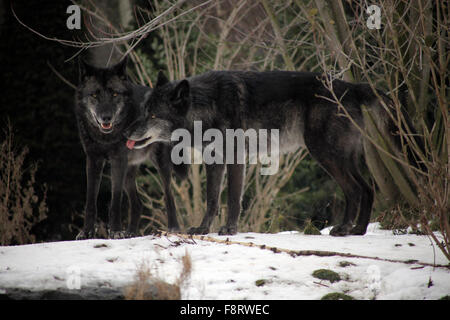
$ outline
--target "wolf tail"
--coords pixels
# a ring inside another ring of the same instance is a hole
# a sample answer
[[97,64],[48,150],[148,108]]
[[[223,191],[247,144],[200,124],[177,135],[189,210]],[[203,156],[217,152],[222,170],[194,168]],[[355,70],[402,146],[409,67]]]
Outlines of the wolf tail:
[[[424,142],[422,136],[418,134],[406,110],[406,103],[405,99],[400,98],[401,104],[401,108],[399,110],[393,106],[393,101],[388,96],[381,92],[378,92],[379,96],[383,99],[383,103],[379,99],[369,88],[362,88],[365,96],[364,103],[368,108],[371,115],[369,121],[371,121],[375,124],[383,138],[386,139],[389,145],[395,153],[400,154],[402,149],[402,139],[400,134],[398,124],[395,123],[393,119],[397,118],[398,114],[397,112],[400,111],[402,116],[405,121],[401,123],[401,130],[404,132],[411,132],[413,140],[422,153],[425,154]],[[415,167],[424,171],[426,171],[426,169],[422,162],[418,159],[416,151],[408,144],[406,144],[406,155],[409,163]],[[368,90],[370,90],[371,94],[367,94]],[[393,117],[389,114],[391,113]]]

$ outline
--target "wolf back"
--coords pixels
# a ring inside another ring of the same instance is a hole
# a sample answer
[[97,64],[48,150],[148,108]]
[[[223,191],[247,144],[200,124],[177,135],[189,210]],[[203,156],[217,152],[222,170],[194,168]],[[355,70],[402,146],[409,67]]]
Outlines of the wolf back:
[[[391,140],[395,140],[392,130],[392,122],[378,97],[367,84],[354,84],[338,80],[331,81],[334,93],[346,110],[347,116],[342,112],[326,84],[328,80],[318,73],[278,71],[264,72],[242,71],[213,71],[179,81],[170,81],[160,72],[154,91],[146,96],[145,116],[127,131],[127,136],[141,148],[156,141],[170,143],[171,132],[178,128],[184,128],[193,133],[194,121],[201,121],[204,130],[214,128],[224,131],[229,128],[280,129],[280,153],[292,152],[305,145],[310,154],[331,177],[336,181],[343,191],[347,203],[342,221],[332,229],[331,235],[340,236],[349,234],[360,235],[364,234],[369,223],[374,194],[372,189],[363,178],[360,169],[360,161],[364,156],[367,144],[364,137],[358,128],[365,128],[361,106],[365,105],[378,113],[380,124]],[[245,166],[237,164],[228,164],[227,168],[229,193],[228,198],[228,215],[226,224],[218,231],[222,234],[234,234],[237,230],[237,223],[241,206],[244,172]],[[191,229],[189,233],[207,233],[214,218],[218,212],[218,201],[220,194],[220,187],[225,169],[225,165],[206,165],[207,175],[207,211],[200,226]]]

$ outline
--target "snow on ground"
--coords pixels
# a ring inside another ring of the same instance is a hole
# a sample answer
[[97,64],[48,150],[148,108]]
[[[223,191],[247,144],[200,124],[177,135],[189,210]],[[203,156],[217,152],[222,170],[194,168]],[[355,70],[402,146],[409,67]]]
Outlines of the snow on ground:
[[[128,285],[135,279],[136,271],[144,264],[151,268],[152,274],[170,283],[175,282],[182,268],[180,260],[188,251],[193,265],[191,277],[182,288],[182,299],[319,299],[330,292],[343,292],[357,299],[437,299],[450,294],[450,270],[417,264],[398,263],[360,258],[305,256],[293,257],[286,253],[276,253],[256,247],[249,247],[237,244],[226,244],[197,240],[193,241],[183,241],[176,236],[165,237],[148,236],[121,240],[106,240],[102,239],[35,244],[31,245],[0,247],[0,290],[13,287],[40,290],[62,288],[76,284],[79,279],[81,286],[120,287]],[[240,233],[235,236],[221,236],[210,234],[213,238],[232,241],[249,242],[293,250],[322,250],[398,260],[417,260],[424,263],[448,264],[445,258],[427,236],[409,235],[393,235],[391,231],[380,230],[378,224],[371,224],[366,235],[337,238],[328,235],[329,230],[323,230],[320,236],[304,235],[298,232],[283,232],[275,234]],[[311,273],[318,269],[331,269],[341,276],[341,281],[332,283],[314,278]],[[349,266],[344,267],[339,264],[343,261],[351,262]],[[264,280],[263,285],[257,286],[256,280]]]

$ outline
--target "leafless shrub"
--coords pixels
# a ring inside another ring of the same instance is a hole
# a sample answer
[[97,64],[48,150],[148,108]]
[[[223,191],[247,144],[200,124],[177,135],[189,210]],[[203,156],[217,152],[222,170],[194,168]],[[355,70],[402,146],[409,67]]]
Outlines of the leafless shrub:
[[[401,153],[394,152],[384,137],[375,137],[376,128],[370,114],[365,114],[366,129],[359,128],[374,149],[369,160],[369,167],[387,204],[392,207],[383,215],[394,224],[409,225],[414,231],[427,233],[450,261],[450,174],[449,139],[448,82],[449,51],[444,49],[448,44],[449,24],[446,6],[442,1],[421,1],[387,0],[377,3],[381,10],[383,24],[380,30],[369,30],[365,24],[365,3],[352,3],[350,7],[357,18],[357,23],[351,23],[349,16],[344,13],[344,7],[341,1],[328,5],[323,1],[317,1],[317,10],[322,19],[313,16],[317,57],[324,71],[333,77],[367,82],[382,102],[384,108],[395,125],[401,142]],[[334,93],[331,81],[324,81],[344,117],[350,117]],[[387,91],[391,100],[389,105],[380,98],[377,88]],[[407,88],[407,105],[402,103],[401,88]],[[415,130],[405,115],[405,111],[409,113],[414,123]],[[328,16],[333,18],[334,24],[329,24],[323,17]],[[419,166],[414,166],[409,163],[412,158]],[[439,230],[442,236],[437,236],[432,230]]]
[[0,145],[0,245],[23,244],[35,242],[35,236],[30,233],[32,226],[46,218],[47,209],[46,204],[46,192],[39,198],[35,189],[35,174],[37,170],[37,165],[33,164],[28,168],[24,167],[25,160],[28,150],[25,146],[19,151],[14,144],[14,138],[10,124],[5,131],[5,138]]

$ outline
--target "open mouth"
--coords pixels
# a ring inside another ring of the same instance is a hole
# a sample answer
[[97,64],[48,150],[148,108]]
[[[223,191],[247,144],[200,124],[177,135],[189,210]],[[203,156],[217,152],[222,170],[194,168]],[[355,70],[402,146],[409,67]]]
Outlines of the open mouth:
[[152,138],[151,136],[147,138],[142,140],[137,141],[133,140],[127,140],[126,144],[127,148],[131,150],[134,148],[138,149],[143,147],[147,145],[151,141],[153,137]]
[[112,123],[103,123],[102,122],[101,127],[106,130],[110,130],[112,127]]
[[111,122],[99,123],[101,122],[97,120],[98,125],[100,126],[100,130],[104,133],[110,133],[112,131],[113,125]]

